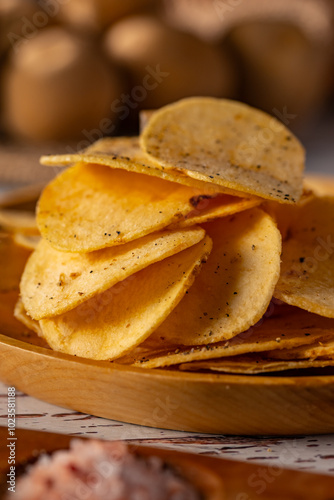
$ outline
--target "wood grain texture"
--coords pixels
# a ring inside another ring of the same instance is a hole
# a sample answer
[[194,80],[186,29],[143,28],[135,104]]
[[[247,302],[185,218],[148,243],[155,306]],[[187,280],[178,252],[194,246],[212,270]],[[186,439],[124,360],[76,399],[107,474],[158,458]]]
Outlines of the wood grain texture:
[[284,435],[321,434],[334,432],[334,376],[278,377],[231,376],[202,373],[184,373],[168,370],[148,370],[126,367],[106,362],[96,362],[54,352],[47,349],[0,334],[0,377],[3,381],[32,396],[63,407],[98,416],[151,427],[199,432],[246,435]]
[[[132,451],[143,456],[156,455],[172,465],[179,467],[182,472],[189,480],[194,480],[206,500],[282,500],[329,500],[333,498],[334,484],[334,478],[328,476],[292,471],[277,467],[253,465],[239,462],[167,450],[137,446],[129,446]],[[51,433],[23,430],[17,430],[16,463],[18,465],[44,450],[49,452],[68,447],[71,437]],[[4,484],[6,479],[5,475],[7,470],[7,451],[3,446],[0,450],[0,484]],[[7,428],[0,428],[0,441],[5,442],[7,435]]]

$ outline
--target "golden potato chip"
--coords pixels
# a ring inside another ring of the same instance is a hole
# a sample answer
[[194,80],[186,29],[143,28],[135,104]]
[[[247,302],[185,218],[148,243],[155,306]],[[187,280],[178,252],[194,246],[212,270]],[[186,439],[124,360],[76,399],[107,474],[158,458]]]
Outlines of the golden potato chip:
[[18,291],[11,291],[4,293],[0,293],[0,311],[2,331],[10,338],[45,348],[49,348],[45,340],[40,337],[35,335],[35,333],[40,334],[39,324],[28,317],[25,312],[20,306],[21,302],[18,296]]
[[43,237],[57,250],[75,252],[88,252],[128,242],[164,228],[182,218],[193,209],[197,199],[205,194],[192,188],[153,177],[119,169],[112,169],[103,165],[79,164],[62,173],[47,186],[41,196],[37,211],[37,223]]
[[293,219],[295,224],[298,219],[298,211],[294,209],[301,206],[307,202],[314,197],[314,193],[304,188],[302,196],[298,202],[294,205],[280,204],[276,202],[269,201],[264,203],[262,206],[263,209],[273,217],[281,233],[283,241],[286,239],[289,233],[289,229],[292,223]]
[[[192,207],[191,211],[178,222],[174,223],[172,227],[186,227],[236,213],[260,205],[263,200],[255,196],[244,198],[245,194],[228,190],[214,184],[195,180],[175,172],[166,173],[162,170],[157,170],[153,161],[148,159],[140,149],[138,143],[138,138],[128,137],[118,137],[114,138],[103,138],[82,152],[74,155],[63,155],[42,157],[41,162],[48,165],[66,165],[78,162],[93,165],[103,165],[143,174],[147,174],[160,177],[168,181],[188,185],[195,190],[191,199]],[[177,183],[174,189],[178,189]]]
[[278,372],[290,370],[316,368],[322,368],[330,366],[334,366],[334,359],[328,360],[302,360],[280,361],[266,359],[259,355],[251,355],[247,356],[238,356],[231,358],[181,364],[180,369],[184,371],[191,371],[208,370],[218,372],[237,374],[256,374],[274,372]]
[[225,217],[235,214],[260,205],[262,201],[258,198],[239,198],[223,194],[220,194],[213,197],[200,197],[195,201],[194,199],[194,209],[180,221],[168,227],[183,228],[192,226],[195,224],[201,224],[218,218]]
[[309,174],[305,176],[304,183],[305,188],[310,190],[314,192],[318,196],[327,196],[329,195],[334,196],[334,181],[333,177],[329,177]]
[[35,216],[34,212],[24,211],[0,209],[0,226],[3,230],[11,232],[19,232],[28,235],[39,235],[39,232],[37,228]]
[[153,335],[154,339],[164,338],[176,345],[204,345],[229,339],[246,330],[262,318],[271,300],[274,288],[279,276],[281,245],[281,237],[271,217],[259,209],[255,208],[237,215],[207,223],[204,227],[213,242],[213,249],[207,262],[192,287],[179,305]]
[[291,222],[288,227],[287,236],[283,244],[282,265],[281,274],[274,293],[275,297],[287,303],[326,317],[334,318],[334,197],[313,197],[300,206],[293,208],[293,213],[290,218]]
[[167,172],[161,165],[150,158],[140,149],[138,137],[107,137],[97,141],[86,149],[76,154],[70,154],[42,156],[40,160],[42,164],[47,166],[70,165],[81,163],[103,165],[128,171],[162,178],[169,181],[179,183],[194,188],[198,189],[203,193],[224,193],[241,197],[245,197],[244,193],[226,188],[226,187],[192,178],[177,169],[169,169]]
[[44,337],[54,350],[98,360],[117,358],[136,346],[151,334],[176,306],[192,283],[202,263],[207,257],[211,249],[211,241],[208,236],[202,241],[187,249],[150,266],[127,278],[102,294],[98,295],[71,311],[51,319],[42,319],[40,323]]
[[43,339],[35,336],[30,327],[25,324],[23,324],[15,317],[14,312],[15,305],[18,300],[18,290],[11,290],[13,291],[0,292],[0,306],[1,328],[1,333],[5,334],[9,338],[25,342],[33,343],[35,345],[46,347],[47,345]]
[[325,339],[320,339],[315,342],[310,345],[304,346],[300,346],[293,348],[283,349],[280,353],[280,351],[275,350],[269,353],[271,358],[283,359],[308,359],[329,358],[334,358],[334,335],[332,330],[332,337]]
[[162,108],[153,114],[141,136],[141,145],[145,153],[164,168],[165,172],[177,169],[192,178],[212,183],[249,194],[284,203],[294,203],[300,199],[302,192],[302,180],[305,158],[304,149],[298,140],[284,125],[274,118],[258,110],[234,101],[206,97],[204,98],[188,98]]
[[116,361],[125,364],[132,364],[139,367],[148,368],[162,367],[199,360],[205,360],[224,357],[238,356],[251,353],[268,351],[277,352],[277,358],[282,353],[293,351],[295,347],[307,345],[312,346],[315,340],[320,341],[325,345],[334,335],[334,321],[288,305],[282,305],[272,302],[264,316],[259,322],[248,330],[226,341],[204,345],[183,346],[170,342],[168,338],[152,335],[125,357]]
[[0,234],[0,291],[5,292],[11,290],[18,290],[21,276],[28,258],[31,253],[32,252],[16,244],[12,236],[4,233]]
[[42,337],[42,332],[38,321],[33,320],[27,313],[25,309],[21,298],[19,298],[15,306],[14,313],[14,317],[29,329],[35,332],[38,336]]
[[52,248],[44,239],[40,242],[37,249],[31,256],[23,273],[20,286],[23,303],[26,310],[31,317],[37,320],[62,314],[74,308],[96,295],[105,291],[126,278],[153,263],[168,257],[197,243],[205,237],[204,229],[194,227],[189,229],[154,233],[125,244],[84,254],[80,253],[61,252]]
[[38,247],[37,246],[41,239],[41,237],[37,235],[28,235],[20,233],[16,233],[12,236],[14,240],[17,245],[29,250],[34,250]]

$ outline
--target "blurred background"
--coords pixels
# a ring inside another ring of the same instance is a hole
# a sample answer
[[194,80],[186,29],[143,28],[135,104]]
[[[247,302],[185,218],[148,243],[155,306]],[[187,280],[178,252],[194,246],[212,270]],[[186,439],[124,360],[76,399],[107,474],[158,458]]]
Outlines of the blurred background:
[[196,95],[222,97],[240,100],[264,110],[280,119],[300,137],[308,151],[307,169],[325,173],[334,173],[334,0],[0,0],[0,181],[5,184],[47,181],[56,172],[38,166],[38,158],[41,154],[78,151],[104,135],[138,134],[140,110],[154,109],[183,97]]

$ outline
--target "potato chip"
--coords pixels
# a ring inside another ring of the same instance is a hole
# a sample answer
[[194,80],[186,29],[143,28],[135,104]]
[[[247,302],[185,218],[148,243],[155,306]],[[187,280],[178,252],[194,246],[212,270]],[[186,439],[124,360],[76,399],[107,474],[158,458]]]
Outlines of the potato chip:
[[45,340],[40,337],[35,335],[41,333],[38,322],[35,322],[26,315],[25,311],[21,308],[20,304],[22,304],[18,296],[18,291],[10,291],[12,292],[0,293],[0,314],[2,331],[7,337],[37,346],[49,348]]
[[330,366],[334,366],[334,359],[330,360],[297,360],[285,361],[269,360],[257,355],[251,355],[247,356],[237,356],[233,358],[206,361],[182,364],[179,368],[184,371],[191,371],[208,370],[218,372],[237,374],[256,374],[274,372],[278,372],[298,369],[321,368]]
[[[134,137],[118,137],[114,138],[105,138],[98,141],[84,151],[74,155],[63,155],[42,157],[41,162],[47,165],[68,165],[76,162],[105,165],[114,168],[120,168],[129,171],[157,176],[169,181],[187,185],[194,189],[200,190],[192,199],[193,210],[183,218],[180,223],[175,223],[174,227],[186,227],[236,213],[260,205],[263,200],[254,196],[246,198],[244,193],[234,192],[208,182],[198,181],[180,174],[156,169],[154,162],[146,157],[139,147],[138,138]],[[208,194],[201,196],[201,191]]]
[[206,97],[204,98],[188,98],[157,110],[150,119],[141,137],[141,146],[148,156],[165,168],[165,172],[176,169],[192,178],[212,183],[249,194],[284,203],[294,203],[300,199],[302,192],[302,180],[305,158],[304,150],[297,138],[281,123],[274,118],[258,110],[234,101]]
[[234,197],[223,194],[219,194],[214,197],[207,197],[205,196],[197,198],[194,202],[194,209],[180,221],[168,227],[182,228],[189,227],[195,224],[201,224],[218,218],[225,217],[235,214],[260,205],[262,201],[258,198],[242,198]]
[[78,164],[62,173],[45,188],[40,199],[37,212],[37,223],[43,237],[57,250],[75,252],[88,252],[125,243],[159,230],[179,220],[192,211],[197,198],[206,194],[191,188],[157,178],[100,165]]
[[80,253],[61,252],[52,248],[45,240],[41,241],[37,249],[31,256],[23,273],[20,286],[23,303],[26,310],[31,317],[37,320],[48,317],[56,316],[75,308],[81,303],[105,291],[126,278],[153,263],[168,257],[197,243],[205,237],[204,229],[194,227],[189,229],[154,233],[125,244],[84,254]]
[[35,218],[34,212],[24,211],[0,209],[0,226],[3,230],[11,232],[19,232],[28,235],[39,235],[39,231],[38,231]]
[[206,236],[204,240],[185,250],[152,265],[135,274],[99,295],[93,298],[69,312],[51,319],[42,319],[40,323],[44,337],[50,346],[55,350],[97,360],[112,359],[119,357],[143,341],[151,334],[176,306],[192,283],[201,265],[211,250],[211,239]]
[[287,303],[326,317],[334,318],[334,197],[314,197],[300,206],[294,207],[291,215],[287,233],[287,237],[283,244],[283,249],[281,275],[274,293],[275,297]]
[[311,175],[309,174],[305,176],[304,183],[305,188],[310,190],[314,192],[318,196],[327,196],[329,195],[334,196],[334,181],[333,177],[320,176],[316,175]]
[[138,137],[107,137],[97,141],[86,149],[76,154],[71,154],[42,156],[40,160],[42,164],[47,166],[70,165],[77,163],[83,163],[101,165],[122,169],[128,171],[162,178],[169,181],[179,183],[194,188],[198,189],[203,193],[224,193],[244,198],[245,194],[227,188],[216,184],[195,179],[188,176],[178,169],[165,171],[164,167],[150,158],[140,149]]
[[12,236],[1,232],[0,237],[0,291],[4,292],[12,290],[18,290],[21,276],[28,258],[31,253],[30,251],[16,244]]
[[33,320],[27,313],[25,309],[21,298],[20,297],[15,306],[14,313],[14,317],[29,329],[35,332],[38,336],[42,337],[42,332],[38,321]]
[[207,223],[204,227],[213,242],[213,249],[207,262],[192,287],[179,305],[153,335],[154,340],[163,338],[176,345],[204,345],[229,339],[246,330],[260,320],[270,303],[275,285],[279,277],[281,245],[281,237],[271,217],[259,209],[255,208],[237,215]]
[[281,233],[283,241],[286,239],[289,233],[289,229],[292,223],[293,219],[295,224],[298,219],[298,211],[294,209],[301,206],[305,203],[309,201],[314,197],[314,193],[304,188],[302,196],[298,202],[294,205],[280,204],[276,202],[269,201],[264,203],[262,206],[263,209],[273,217]]
[[35,333],[32,332],[30,327],[25,324],[23,324],[15,317],[14,312],[15,305],[18,300],[18,290],[11,290],[13,291],[1,292],[0,290],[0,306],[1,328],[1,333],[5,335],[9,338],[25,342],[29,342],[42,347],[47,346],[46,342],[42,339],[38,337],[36,339]]
[[285,353],[293,350],[297,346],[312,345],[316,340],[325,343],[334,336],[334,321],[287,305],[279,305],[273,302],[264,316],[255,326],[229,340],[205,345],[182,346],[169,341],[168,337],[159,337],[153,334],[143,343],[125,357],[116,361],[119,362],[145,368],[152,368],[163,367],[198,360],[205,360],[224,357],[238,356],[251,353],[268,351],[277,352],[277,358],[280,352]]
[[332,330],[332,337],[325,339],[320,339],[315,342],[310,345],[305,346],[301,346],[290,349],[283,349],[280,351],[275,350],[270,353],[270,357],[284,360],[285,359],[309,359],[328,358],[326,357],[334,358],[334,333]]

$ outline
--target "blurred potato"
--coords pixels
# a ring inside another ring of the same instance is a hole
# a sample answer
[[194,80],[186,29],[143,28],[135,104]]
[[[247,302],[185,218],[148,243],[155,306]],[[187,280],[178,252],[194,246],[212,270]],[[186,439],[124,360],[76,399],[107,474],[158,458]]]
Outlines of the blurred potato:
[[39,6],[34,0],[0,0],[0,56],[4,54],[10,47],[14,48],[19,46],[21,42],[25,42],[35,36],[36,32],[50,23],[50,18]]
[[105,37],[105,49],[111,60],[115,60],[128,72],[133,86],[131,96],[137,107],[142,108],[156,108],[184,97],[193,95],[230,96],[234,95],[235,81],[234,67],[227,54],[221,53],[217,48],[202,41],[189,34],[179,32],[162,24],[159,20],[149,16],[134,16],[120,21],[110,28]]
[[247,23],[234,28],[230,31],[229,39],[241,64],[243,75],[243,100],[271,113],[275,108],[283,113],[284,106],[290,114],[296,115],[289,125],[292,126],[312,113],[318,106],[322,104],[328,92],[329,80],[329,67],[330,53],[324,44],[313,41],[309,38],[298,28],[290,24],[268,20]]
[[111,109],[112,102],[118,97],[121,91],[121,84],[117,70],[109,66],[97,49],[88,42],[60,28],[50,28],[41,32],[18,51],[12,54],[5,71],[3,82],[3,99],[4,123],[7,131],[27,139],[39,141],[46,140],[60,140],[73,139],[89,135],[91,130],[96,128],[105,134],[113,131],[113,115]]
[[91,31],[100,31],[120,18],[127,15],[139,12],[146,8],[156,4],[157,0],[71,0],[67,0],[61,7],[60,15],[63,22],[67,23],[75,27]]

